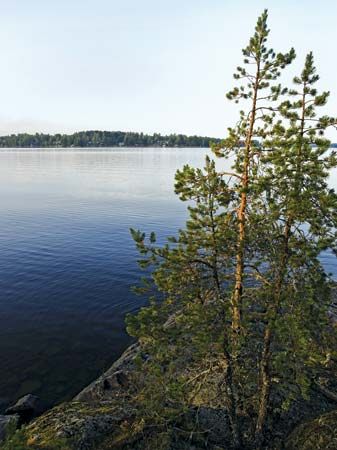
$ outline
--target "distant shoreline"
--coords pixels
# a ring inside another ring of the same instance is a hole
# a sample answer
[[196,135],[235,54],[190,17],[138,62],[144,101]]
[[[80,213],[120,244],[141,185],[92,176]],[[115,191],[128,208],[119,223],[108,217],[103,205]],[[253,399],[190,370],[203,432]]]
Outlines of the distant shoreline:
[[[33,146],[0,146],[0,151],[5,150],[54,150],[83,150],[87,149],[96,150],[100,150],[102,151],[112,149],[124,150],[133,149],[159,149],[163,150],[168,149],[210,149],[212,146],[189,146],[185,145],[177,146],[166,146],[152,145],[144,146],[138,145],[118,146],[114,145],[104,146]],[[337,148],[337,143],[332,143],[329,148]]]
[[5,150],[64,150],[87,150],[85,149],[94,150],[103,150],[115,149],[119,150],[138,149],[158,149],[162,150],[169,149],[208,149],[211,147],[205,147],[189,146],[191,147],[183,146],[179,146],[171,147],[167,146],[163,147],[159,146],[127,146],[123,147],[117,146],[95,147],[90,146],[84,147],[77,146],[69,147],[63,147],[49,146],[47,147],[0,147],[0,151]]
[[[141,132],[117,131],[110,131],[90,130],[88,131],[82,131],[71,134],[51,134],[37,133],[33,134],[23,133],[4,136],[0,136],[0,149],[68,149],[74,149],[93,148],[97,149],[120,148],[120,149],[127,148],[209,148],[214,144],[218,144],[223,140],[219,138],[204,136],[177,134],[162,135],[159,133],[149,134],[145,134]],[[331,148],[337,148],[337,143],[331,143]],[[240,141],[238,146],[244,146],[244,141]],[[255,145],[259,145],[257,141]]]
[[172,148],[208,148],[213,143],[219,143],[222,139],[205,136],[199,136],[195,135],[191,136],[180,134],[161,135],[160,133],[155,133],[151,135],[137,132],[89,130],[91,131],[82,131],[71,134],[45,134],[41,133],[31,134],[26,133],[14,134],[6,136],[0,136],[0,148],[109,148],[138,147],[163,148],[167,147]]

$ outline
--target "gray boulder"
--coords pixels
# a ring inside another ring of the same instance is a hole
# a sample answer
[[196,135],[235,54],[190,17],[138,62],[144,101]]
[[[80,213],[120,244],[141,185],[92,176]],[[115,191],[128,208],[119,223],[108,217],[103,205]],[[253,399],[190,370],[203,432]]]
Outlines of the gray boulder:
[[6,409],[5,414],[9,415],[18,414],[21,423],[26,423],[42,414],[46,409],[39,397],[31,394],[28,394],[18,400],[14,405]]
[[131,380],[130,382],[131,375],[135,367],[134,361],[140,353],[140,349],[139,344],[134,344],[127,348],[127,349],[117,361],[101,376],[80,392],[73,400],[78,401],[93,402],[109,400],[119,391],[125,392],[130,388]]
[[90,403],[82,402],[74,402],[64,403],[55,407],[30,423],[25,429],[26,438],[35,444],[37,448],[53,448],[56,442],[62,442],[65,448],[76,450],[101,449],[99,443],[108,438],[111,444],[108,448],[118,448],[118,444],[123,443],[125,432],[125,425],[132,422],[135,412],[133,408],[123,398],[117,397],[113,401],[107,402]]

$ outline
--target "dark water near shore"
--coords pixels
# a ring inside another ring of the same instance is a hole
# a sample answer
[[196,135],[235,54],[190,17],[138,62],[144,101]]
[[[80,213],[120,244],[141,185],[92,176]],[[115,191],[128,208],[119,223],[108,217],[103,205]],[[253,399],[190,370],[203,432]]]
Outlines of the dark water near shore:
[[[187,162],[198,167],[203,164],[205,149],[179,149],[35,150],[0,150],[0,157],[0,292],[0,410],[10,402],[27,393],[35,393],[50,404],[70,398],[108,367],[120,354],[131,341],[124,332],[124,313],[136,310],[144,301],[130,292],[130,287],[138,282],[140,273],[136,263],[137,253],[129,234],[130,227],[157,232],[160,238],[173,234],[186,218],[185,206],[173,193],[173,182],[175,170]],[[337,276],[337,266],[333,255],[326,254],[322,256],[326,268]],[[337,177],[333,176],[332,185],[337,186]]]

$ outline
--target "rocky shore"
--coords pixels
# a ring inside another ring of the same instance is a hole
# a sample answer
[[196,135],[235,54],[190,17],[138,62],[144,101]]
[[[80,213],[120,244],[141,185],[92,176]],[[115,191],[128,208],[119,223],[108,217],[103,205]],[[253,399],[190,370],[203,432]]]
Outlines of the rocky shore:
[[[17,428],[24,425],[19,435],[37,449],[85,450],[90,449],[104,450],[113,449],[130,449],[145,448],[142,444],[146,431],[135,419],[137,415],[137,409],[133,400],[136,391],[135,374],[136,360],[147,356],[142,355],[139,344],[133,344],[123,354],[105,373],[80,392],[72,401],[61,404],[43,413],[44,408],[39,399],[32,395],[27,395],[6,411],[6,415],[0,416],[0,442]],[[271,449],[303,450],[320,449],[337,449],[337,396],[333,397],[334,393],[323,389],[314,392],[312,401],[299,404],[285,417],[280,418],[280,429],[289,428],[288,438],[273,445]],[[215,410],[204,400],[204,404],[199,404],[197,409],[192,407],[191,414],[196,414],[200,428],[208,431],[210,448],[221,449],[229,436],[226,417]],[[337,288],[334,295],[330,313],[333,321],[337,323]]]
[[[102,446],[106,436],[121,443],[123,433],[121,425],[133,417],[133,409],[128,401],[129,395],[129,377],[134,367],[134,361],[140,347],[136,344],[129,347],[117,361],[100,377],[80,392],[72,401],[61,404],[41,414],[40,405],[37,401],[34,405],[35,396],[28,395],[21,399],[12,407],[6,410],[6,415],[0,417],[0,440],[4,439],[7,431],[11,431],[16,427],[22,424],[29,423],[24,428],[26,436],[39,447],[51,448],[55,441],[69,441],[69,447],[78,450],[93,448],[105,448],[96,446],[100,440]],[[34,417],[40,416],[33,421]]]

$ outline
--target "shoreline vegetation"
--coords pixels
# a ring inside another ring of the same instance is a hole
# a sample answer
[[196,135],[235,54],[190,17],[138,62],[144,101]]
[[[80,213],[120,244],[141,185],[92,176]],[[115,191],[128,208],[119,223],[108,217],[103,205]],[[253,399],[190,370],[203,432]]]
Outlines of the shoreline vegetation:
[[90,130],[88,131],[82,131],[71,134],[46,134],[40,133],[32,134],[24,133],[5,136],[0,136],[0,148],[73,148],[122,147],[183,147],[192,147],[209,148],[212,143],[220,143],[222,139],[204,136],[189,136],[182,134],[161,135],[160,133],[149,134],[145,134],[141,132],[107,131]]
[[[54,134],[36,133],[35,134],[23,133],[0,136],[0,148],[29,148],[33,149],[46,148],[136,148],[209,148],[222,142],[222,139],[213,137],[195,135],[191,136],[180,134],[163,135],[159,133],[149,134],[145,134],[141,132],[88,130],[86,131],[81,131],[70,134],[62,134],[58,133]],[[245,144],[243,139],[238,143],[238,147],[243,147]],[[331,143],[329,148],[337,148],[337,143]],[[258,146],[259,142],[254,139],[254,145]]]

